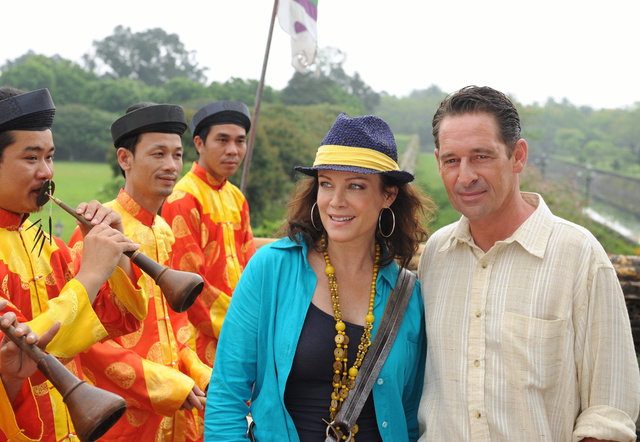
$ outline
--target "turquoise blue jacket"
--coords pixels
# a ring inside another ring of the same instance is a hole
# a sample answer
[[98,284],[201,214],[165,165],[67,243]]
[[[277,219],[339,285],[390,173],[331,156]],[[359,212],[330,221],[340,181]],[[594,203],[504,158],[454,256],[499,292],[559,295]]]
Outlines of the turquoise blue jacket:
[[[316,276],[307,260],[307,246],[285,238],[260,248],[250,260],[237,285],[219,339],[212,378],[208,390],[205,418],[205,441],[246,441],[247,422],[245,418],[250,411],[256,425],[254,433],[258,442],[299,440],[294,424],[284,405],[284,393],[301,331],[317,282]],[[379,431],[385,442],[403,442],[418,440],[417,412],[422,390],[426,352],[424,313],[419,284],[417,281],[406,313],[392,349],[373,387],[373,395]],[[379,270],[376,286],[374,337],[385,306],[398,275],[398,266],[393,263]],[[250,408],[245,404],[250,400]]]

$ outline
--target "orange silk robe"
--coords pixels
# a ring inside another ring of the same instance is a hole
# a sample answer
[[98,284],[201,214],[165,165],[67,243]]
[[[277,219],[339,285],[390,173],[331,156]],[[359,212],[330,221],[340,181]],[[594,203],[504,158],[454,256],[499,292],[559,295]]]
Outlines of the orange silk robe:
[[192,307],[188,310],[189,320],[196,330],[195,336],[196,347],[199,357],[209,365],[213,365],[218,338],[231,296],[241,274],[250,258],[256,250],[250,225],[249,208],[246,200],[238,188],[227,180],[221,183],[216,180],[195,162],[190,170],[176,185],[173,192],[164,203],[161,214],[171,226],[176,239],[172,256],[172,268],[199,273],[206,283],[203,291]]
[[[57,321],[61,323],[60,330],[47,348],[48,352],[63,360],[70,371],[82,379],[81,366],[77,354],[104,338],[134,331],[140,327],[140,321],[146,316],[148,300],[143,292],[134,288],[126,274],[119,267],[97,295],[92,306],[85,288],[74,277],[81,264],[81,255],[69,248],[59,238],[53,238],[51,244],[46,240],[38,257],[39,243],[34,247],[37,230],[25,216],[0,209],[0,298],[9,300],[9,308],[20,313],[36,333],[41,334]],[[36,372],[25,385],[31,385],[30,389],[23,387],[18,415],[23,416],[30,413],[33,417],[27,428],[5,409],[8,402],[3,388],[0,400],[3,415],[0,419],[0,441],[8,440],[11,435],[17,440],[57,441],[66,440],[78,440],[69,415],[60,395],[40,372]],[[37,404],[29,400],[32,392]],[[17,435],[15,425],[24,432]]]
[[[81,355],[84,375],[99,387],[113,392],[125,398],[128,407],[125,415],[99,440],[104,441],[162,441],[166,442],[199,441],[203,440],[203,412],[179,410],[195,383],[204,391],[209,382],[211,368],[200,360],[189,344],[190,329],[186,313],[176,313],[168,306],[160,289],[150,277],[140,271],[139,285],[148,292],[149,302],[148,314],[141,329],[131,334],[123,336],[95,345]],[[116,200],[105,204],[121,214],[126,235],[141,246],[140,252],[164,265],[168,264],[174,234],[162,217],[152,215],[138,204],[122,189]],[[78,228],[71,237],[70,244],[77,248],[81,247],[81,235]]]

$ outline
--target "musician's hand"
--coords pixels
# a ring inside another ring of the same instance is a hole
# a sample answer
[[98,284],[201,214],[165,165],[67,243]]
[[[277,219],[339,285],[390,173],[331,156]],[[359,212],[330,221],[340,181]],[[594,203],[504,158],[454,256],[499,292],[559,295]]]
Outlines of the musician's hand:
[[[124,230],[121,217],[119,213],[113,209],[105,206],[95,200],[93,200],[88,203],[84,202],[79,204],[76,209],[76,213],[81,214],[94,225],[103,224],[107,225],[117,230],[123,234]],[[83,230],[83,235],[86,235],[88,228],[81,225],[81,229]]]
[[[21,351],[19,347],[6,336],[4,336],[0,348],[0,373],[5,380],[8,377],[25,379],[33,374],[37,368],[36,364],[31,358]],[[53,325],[40,337],[34,332],[32,332],[27,324],[19,323],[16,319],[14,313],[8,312],[0,318],[0,323],[4,329],[13,324],[16,337],[20,338],[24,336],[27,344],[35,344],[43,350],[55,336],[61,327],[59,321]]]
[[84,239],[82,263],[76,279],[81,282],[87,291],[92,303],[101,286],[113,273],[117,265],[128,266],[123,268],[128,274],[132,275],[130,260],[122,253],[136,250],[140,247],[120,232],[105,224],[97,224],[87,233]]
[[191,410],[195,408],[199,410],[204,410],[203,402],[200,398],[205,399],[205,393],[195,384],[193,388],[190,392],[180,409],[187,410]]
[[[17,396],[25,379],[33,375],[37,368],[36,362],[22,351],[17,345],[6,336],[0,342],[0,376],[10,401],[13,402]],[[1,317],[0,322],[1,328],[14,327],[14,333],[18,338],[25,337],[27,344],[35,344],[39,347],[44,350],[48,344],[56,334],[60,327],[60,323],[56,323],[39,338],[37,334],[31,331],[29,325],[17,322],[16,315],[12,312],[7,312]],[[0,310],[6,306],[6,301],[0,301]]]

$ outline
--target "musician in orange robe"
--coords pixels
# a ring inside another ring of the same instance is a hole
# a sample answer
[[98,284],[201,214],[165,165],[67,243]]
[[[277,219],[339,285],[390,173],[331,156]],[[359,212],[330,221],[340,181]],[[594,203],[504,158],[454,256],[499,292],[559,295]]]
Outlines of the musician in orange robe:
[[[124,417],[102,437],[101,441],[162,441],[167,442],[200,441],[203,437],[203,408],[197,396],[204,398],[203,391],[209,383],[211,368],[200,360],[189,344],[190,329],[186,313],[177,313],[170,309],[160,288],[150,277],[141,272],[138,284],[148,292],[150,301],[148,314],[141,329],[137,332],[95,345],[81,356],[86,376],[97,386],[121,395],[127,401],[127,410]],[[139,103],[129,107],[126,114],[116,121],[111,128],[118,161],[127,182],[116,199],[104,204],[121,214],[126,235],[141,245],[140,252],[162,264],[168,264],[174,238],[169,226],[157,213],[165,197],[171,193],[181,171],[183,150],[181,136],[186,129],[186,120],[181,106],[147,103]],[[77,230],[69,242],[75,247],[81,246]]]
[[172,258],[172,267],[201,274],[205,282],[204,291],[188,311],[189,319],[195,330],[195,344],[199,357],[212,367],[219,334],[234,289],[248,261],[256,250],[250,224],[249,208],[243,193],[228,180],[236,172],[246,153],[246,139],[251,123],[247,106],[238,101],[218,101],[207,105],[196,112],[190,123],[190,128],[199,157],[190,170],[177,184],[174,191],[162,207],[162,215],[171,226],[176,238]]
[[[130,261],[122,252],[135,250],[139,247],[123,235],[120,215],[95,201],[81,204],[78,210],[96,225],[86,233],[86,246],[84,257],[67,247],[65,243],[40,229],[38,221],[31,222],[29,215],[40,210],[39,194],[53,176],[53,155],[55,148],[51,131],[55,107],[47,89],[25,92],[4,86],[0,90],[0,299],[8,300],[12,309],[21,314],[33,331],[40,335],[57,322],[61,324],[58,333],[48,346],[47,351],[65,362],[68,369],[82,379],[81,368],[77,354],[104,338],[134,331],[140,327],[140,320],[146,316],[148,300],[143,292],[132,285],[130,279],[134,274]],[[29,378],[30,389],[24,392],[35,396],[37,407],[31,407],[34,418],[41,419],[41,424],[19,429],[39,434],[32,440],[45,441],[78,440],[66,407],[61,396],[39,371]],[[0,441],[9,439],[3,428]],[[25,432],[14,437],[27,437]],[[3,414],[3,419],[12,417]]]

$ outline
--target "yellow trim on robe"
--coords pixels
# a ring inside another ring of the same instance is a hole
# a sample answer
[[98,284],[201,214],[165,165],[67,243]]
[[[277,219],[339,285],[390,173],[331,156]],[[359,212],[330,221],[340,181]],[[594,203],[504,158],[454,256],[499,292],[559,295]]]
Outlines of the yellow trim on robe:
[[[48,352],[59,358],[71,358],[107,336],[107,332],[100,322],[91,305],[86,291],[83,285],[74,278],[65,285],[65,294],[52,299],[48,303],[48,308],[28,323],[32,330],[40,335],[47,330],[56,322],[61,322],[61,328],[47,348]],[[84,333],[77,333],[81,329]]]
[[107,281],[111,289],[127,311],[131,313],[137,319],[144,320],[148,312],[148,297],[145,291],[138,289],[135,292],[135,296],[131,296],[130,291],[131,282],[124,270],[119,267],[116,267],[115,271]]
[[6,391],[2,382],[0,382],[0,440],[4,440],[10,442],[36,442],[42,439],[42,433],[43,423],[39,416],[38,407],[33,394],[29,380],[27,379],[23,388],[24,394],[21,391],[22,400],[30,402],[27,404],[20,404],[19,408],[23,408],[25,411],[19,411],[21,424],[18,423],[18,417],[15,413],[14,407],[10,402],[6,394]]

